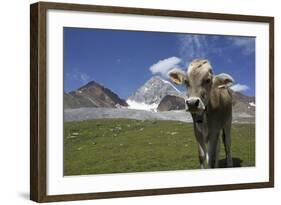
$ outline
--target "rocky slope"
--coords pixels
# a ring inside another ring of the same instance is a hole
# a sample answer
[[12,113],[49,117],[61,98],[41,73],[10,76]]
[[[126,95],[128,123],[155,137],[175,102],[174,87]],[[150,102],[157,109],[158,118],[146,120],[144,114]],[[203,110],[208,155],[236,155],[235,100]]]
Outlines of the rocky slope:
[[67,108],[71,108],[92,107],[103,107],[114,108],[122,106],[128,106],[128,105],[125,100],[122,99],[116,94],[109,89],[101,85],[94,81],[92,81],[76,90],[72,91],[68,93],[64,93],[64,107]]
[[157,111],[162,111],[179,110],[184,110],[185,108],[185,102],[183,98],[176,96],[170,95],[166,95],[160,102],[157,108]]
[[[185,121],[190,121],[189,113],[184,111],[185,107],[185,103],[182,97],[184,94],[182,93],[169,82],[158,76],[155,76],[150,79],[142,86],[126,101],[122,99],[115,93],[94,81],[92,81],[78,89],[68,93],[64,93],[64,100],[65,116],[67,121],[103,118],[116,118],[149,119],[176,120]],[[250,97],[238,92],[233,92],[233,122],[255,122],[255,97]],[[117,108],[123,108],[121,109],[115,109]]]
[[147,105],[151,105],[154,104],[158,105],[162,99],[163,98],[167,95],[179,95],[180,91],[175,88],[171,83],[165,80],[158,76],[154,76],[150,79],[142,86],[131,96],[128,98],[127,102],[131,102],[142,103]]
[[[238,92],[233,92],[233,113],[241,114],[247,116],[255,116],[255,97],[250,97]],[[178,96],[167,95],[167,96],[162,99],[157,108],[157,111],[159,111],[180,110],[185,109],[184,100],[179,98]]]
[[247,113],[247,114],[255,116],[255,97],[251,96],[247,96],[241,93],[237,92],[233,92],[233,112],[238,113]]

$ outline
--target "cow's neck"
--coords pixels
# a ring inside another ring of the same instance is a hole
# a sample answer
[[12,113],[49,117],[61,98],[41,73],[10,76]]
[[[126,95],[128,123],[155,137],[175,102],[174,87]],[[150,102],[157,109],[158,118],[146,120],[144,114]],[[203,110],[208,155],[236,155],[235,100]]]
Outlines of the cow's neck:
[[193,114],[193,118],[194,126],[198,133],[200,133],[206,143],[208,140],[208,129],[207,114],[205,110],[202,114]]
[[207,124],[208,108],[208,104],[206,107],[205,105],[205,110],[198,114],[198,113],[192,115],[194,122],[198,124]]
[[205,114],[206,116],[205,112],[201,114],[194,114],[193,118],[194,122],[198,124],[202,124],[205,123],[206,119],[206,118]]

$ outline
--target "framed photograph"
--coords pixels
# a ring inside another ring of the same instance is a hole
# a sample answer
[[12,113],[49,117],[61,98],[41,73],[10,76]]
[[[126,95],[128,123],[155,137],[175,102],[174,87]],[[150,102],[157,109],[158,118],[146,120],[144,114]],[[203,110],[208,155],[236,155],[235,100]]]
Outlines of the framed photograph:
[[39,202],[45,202],[169,194],[274,187],[274,17],[179,11],[40,2],[30,5],[30,61],[31,65],[30,106],[31,131],[30,142],[30,199]]

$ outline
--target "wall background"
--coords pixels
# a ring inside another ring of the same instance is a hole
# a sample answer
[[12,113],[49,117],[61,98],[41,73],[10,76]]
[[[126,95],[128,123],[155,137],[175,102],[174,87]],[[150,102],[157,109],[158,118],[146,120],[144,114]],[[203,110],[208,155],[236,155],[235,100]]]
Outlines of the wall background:
[[[0,200],[1,204],[30,204],[34,203],[28,200],[29,196],[29,4],[36,1],[16,0],[2,1],[0,9],[1,36],[0,41],[0,68],[1,72],[0,79],[0,132],[1,136],[0,151],[1,166],[0,171],[0,185],[1,195]],[[124,205],[135,204],[189,204],[200,203],[217,204],[248,204],[252,203],[263,204],[276,202],[280,197],[281,191],[280,184],[281,162],[280,158],[281,152],[279,148],[281,141],[279,137],[281,129],[278,125],[280,121],[280,104],[281,97],[278,91],[281,85],[280,76],[280,56],[281,16],[278,1],[270,0],[265,1],[257,0],[248,1],[242,0],[229,1],[225,0],[175,0],[171,1],[157,0],[152,1],[146,0],[139,1],[137,0],[88,0],[73,1],[59,0],[62,2],[67,2],[122,6],[167,9],[214,12],[243,14],[256,15],[264,15],[275,16],[275,116],[276,127],[275,132],[275,154],[276,158],[275,163],[275,171],[276,185],[274,189],[245,190],[189,194],[174,195],[166,196],[141,197],[117,199],[111,199],[92,201],[66,202],[70,204],[90,204],[95,203],[99,205],[104,205],[120,203]]]

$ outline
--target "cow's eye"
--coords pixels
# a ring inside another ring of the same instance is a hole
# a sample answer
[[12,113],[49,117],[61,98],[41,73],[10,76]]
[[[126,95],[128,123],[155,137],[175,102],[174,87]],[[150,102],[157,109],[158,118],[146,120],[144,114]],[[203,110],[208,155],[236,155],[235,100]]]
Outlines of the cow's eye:
[[187,87],[190,87],[190,85],[187,79],[185,82],[185,83]]
[[209,78],[205,80],[206,85],[207,84],[210,84],[211,80],[211,78],[210,80]]
[[204,80],[202,84],[203,85],[209,85],[211,83],[211,79],[209,78],[208,78]]

